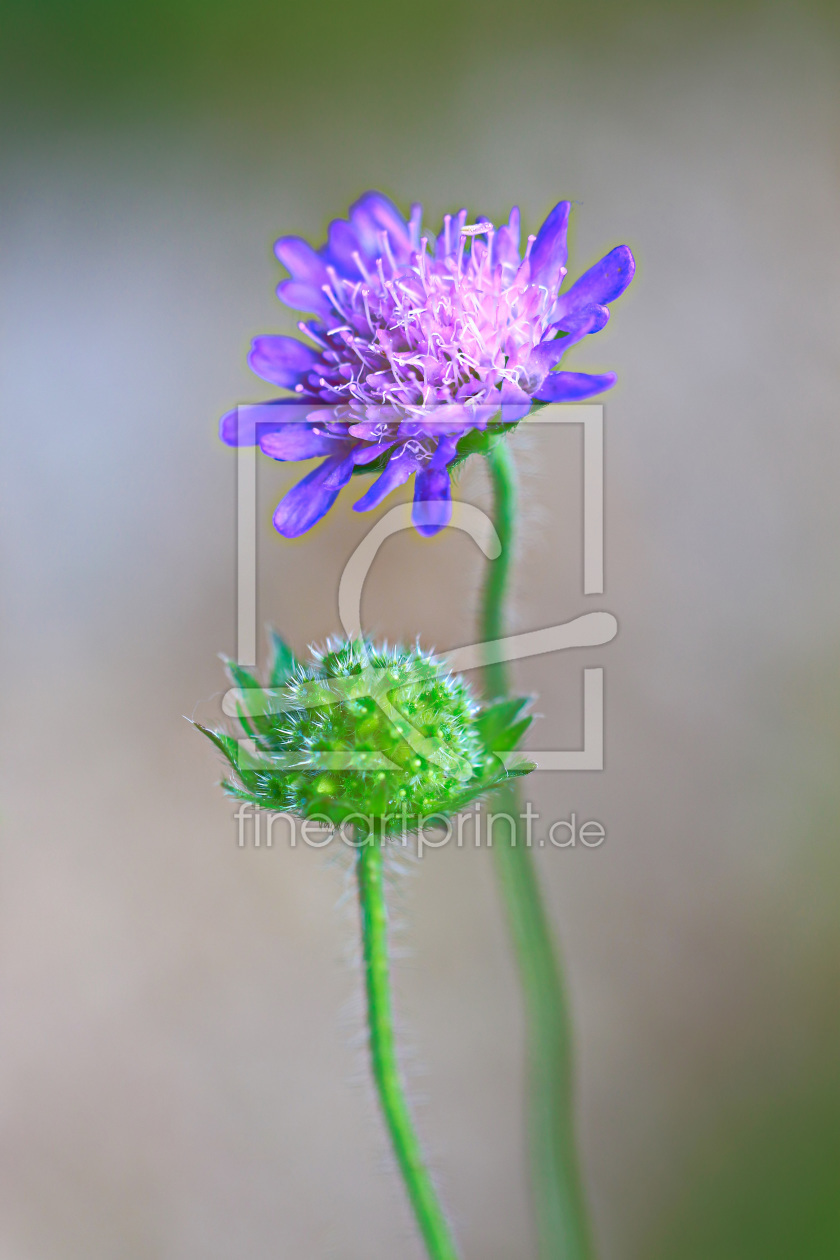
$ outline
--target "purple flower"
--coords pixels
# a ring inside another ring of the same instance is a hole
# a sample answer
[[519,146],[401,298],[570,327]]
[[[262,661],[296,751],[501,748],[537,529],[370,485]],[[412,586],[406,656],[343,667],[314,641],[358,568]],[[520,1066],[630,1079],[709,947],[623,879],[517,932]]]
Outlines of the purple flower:
[[628,286],[636,266],[628,246],[618,246],[562,293],[570,202],[559,202],[520,254],[518,208],[498,230],[487,219],[467,226],[467,210],[446,217],[437,237],[423,234],[421,205],[414,205],[408,223],[383,193],[366,192],[350,209],[349,219],[332,221],[326,243],[318,251],[299,237],[282,237],[274,249],[291,276],[279,285],[278,294],[285,304],[315,315],[298,326],[312,345],[289,336],[268,335],[255,338],[248,360],[253,372],[294,395],[223,416],[220,436],[231,445],[258,443],[264,453],[283,462],[326,457],[282,499],[273,517],[277,530],[289,538],[303,533],[326,513],[354,472],[370,467],[380,475],[355,504],[356,511],[374,508],[395,488],[415,476],[414,522],[421,534],[434,535],[450,521],[451,509],[449,468],[460,455],[458,444],[469,432],[521,421],[534,402],[581,401],[614,385],[616,377],[557,370],[564,353],[584,336],[599,331],[609,319],[608,304]]

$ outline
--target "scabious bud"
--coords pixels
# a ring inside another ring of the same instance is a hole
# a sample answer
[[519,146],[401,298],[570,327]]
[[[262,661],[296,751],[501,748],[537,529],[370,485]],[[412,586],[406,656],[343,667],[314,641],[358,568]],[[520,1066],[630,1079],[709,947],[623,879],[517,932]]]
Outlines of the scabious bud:
[[224,785],[229,792],[267,809],[325,821],[335,826],[351,822],[358,830],[386,835],[416,831],[424,820],[444,818],[458,812],[506,778],[531,772],[533,764],[510,754],[531,721],[520,715],[527,701],[518,698],[481,708],[463,679],[449,671],[442,660],[417,648],[377,647],[365,640],[330,642],[322,652],[313,650],[310,664],[299,663],[275,635],[273,664],[266,686],[251,671],[230,662],[228,666],[245,739],[201,727],[227,757],[235,776]]

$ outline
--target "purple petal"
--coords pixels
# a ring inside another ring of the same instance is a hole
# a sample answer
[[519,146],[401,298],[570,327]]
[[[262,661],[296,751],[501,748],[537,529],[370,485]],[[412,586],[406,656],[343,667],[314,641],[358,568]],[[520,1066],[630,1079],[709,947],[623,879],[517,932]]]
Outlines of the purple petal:
[[281,425],[259,436],[259,449],[266,455],[276,460],[289,461],[310,459],[321,455],[338,453],[336,443],[342,440],[322,432],[316,432],[312,425],[307,423],[294,422]]
[[626,289],[633,277],[635,269],[635,261],[629,248],[623,245],[615,248],[578,279],[567,292],[560,295],[552,314],[554,320],[561,320],[569,313],[580,307],[596,304],[605,305],[619,296]]
[[525,417],[529,413],[532,404],[531,397],[514,382],[507,380],[503,384],[500,395],[501,409],[501,418],[503,423],[516,423]]
[[543,341],[534,348],[528,358],[526,365],[531,380],[544,378],[560,360],[568,347],[568,337],[562,337],[554,339]]
[[428,466],[430,470],[445,469],[456,456],[458,437],[451,435],[445,435],[440,438],[433,456]]
[[550,372],[534,395],[539,401],[554,402],[577,401],[611,388],[617,380],[615,373],[609,373],[601,375],[571,372]]
[[[389,431],[381,420],[367,419],[350,424],[348,431],[351,436],[367,442],[383,441],[388,437]],[[396,433],[392,440],[397,441]]]
[[492,387],[486,391],[482,404],[470,408],[470,427],[483,431],[489,422],[498,412],[498,402],[499,396],[497,391]]
[[507,265],[517,269],[520,263],[520,258],[518,244],[518,230],[514,233],[510,226],[504,225],[494,234],[493,244],[492,261],[493,266],[500,265]]
[[249,367],[260,377],[284,388],[293,389],[320,358],[318,352],[299,340],[286,336],[265,335],[254,339],[248,358]]
[[276,508],[273,519],[275,528],[283,537],[294,538],[303,534],[325,515],[352,474],[353,460],[341,454],[325,460],[302,480],[289,490]]
[[517,250],[519,250],[520,236],[520,212],[518,206],[514,206],[511,210],[507,227],[508,232]]
[[[452,433],[460,435],[476,425],[475,412],[461,403],[441,403],[428,407],[423,418],[414,428],[415,434],[438,437],[443,433]],[[404,423],[401,427],[401,433],[409,433],[409,426]]]
[[417,470],[418,464],[416,459],[406,454],[393,457],[380,475],[373,483],[366,492],[354,505],[354,511],[366,511],[376,507],[396,488],[405,483],[412,474]]
[[329,316],[332,312],[332,305],[324,292],[314,286],[298,282],[294,280],[288,280],[280,283],[277,288],[277,293],[280,300],[293,309],[311,312],[324,317]]
[[330,223],[328,231],[328,240],[323,252],[325,261],[332,264],[341,276],[355,279],[361,278],[361,271],[352,254],[359,253],[365,261],[365,252],[351,226],[345,220],[337,219]]
[[236,408],[222,415],[219,427],[219,435],[222,441],[232,447],[247,446],[252,446],[256,444],[256,434],[254,420],[248,421],[245,408]]
[[571,203],[567,201],[561,201],[552,210],[541,227],[532,247],[530,255],[530,276],[532,281],[548,288],[556,290],[565,271],[565,265],[567,257],[567,229]]
[[585,335],[597,332],[605,325],[609,318],[608,308],[597,305],[593,305],[579,308],[551,327],[552,331],[559,329],[565,332],[565,336],[548,338],[539,344],[531,351],[525,366],[532,381],[542,379],[560,360],[569,348],[575,344]]
[[360,444],[355,448],[353,457],[356,467],[363,466],[376,460],[393,446],[397,440],[395,437],[385,442],[371,445],[366,445]]
[[566,340],[571,344],[579,340],[585,335],[596,333],[604,327],[610,318],[609,309],[605,306],[596,304],[576,308],[555,323],[552,327],[568,334]]
[[275,253],[280,262],[286,267],[294,281],[309,285],[320,291],[321,287],[329,281],[323,260],[308,242],[298,236],[281,237],[275,244]]
[[415,491],[412,518],[413,523],[420,534],[424,536],[432,536],[444,528],[449,523],[452,514],[451,489],[449,474],[446,470],[427,470],[417,474],[415,481]]
[[267,433],[280,429],[291,423],[300,423],[312,409],[311,399],[304,403],[282,399],[264,403],[243,405],[225,414],[220,421],[220,436],[223,442],[231,446],[252,446]]
[[364,248],[372,259],[381,255],[378,233],[386,230],[394,254],[398,261],[407,261],[411,248],[409,229],[403,217],[393,203],[383,193],[373,190],[364,194],[351,206],[349,215],[350,221]]

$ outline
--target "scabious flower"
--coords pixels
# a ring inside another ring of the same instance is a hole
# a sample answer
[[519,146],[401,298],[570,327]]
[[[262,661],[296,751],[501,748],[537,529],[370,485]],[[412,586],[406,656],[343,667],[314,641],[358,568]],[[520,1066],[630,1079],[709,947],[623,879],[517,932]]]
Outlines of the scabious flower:
[[498,230],[486,219],[467,225],[467,210],[446,217],[437,236],[424,233],[421,206],[414,205],[408,223],[385,195],[371,190],[351,207],[348,220],[333,220],[326,243],[317,250],[300,237],[281,237],[274,249],[291,276],[278,286],[281,301],[315,316],[298,324],[308,342],[281,335],[259,336],[253,342],[248,363],[258,376],[291,392],[291,396],[252,409],[229,412],[221,422],[221,437],[231,445],[257,442],[264,453],[283,462],[326,457],[283,498],[274,515],[275,528],[286,537],[300,536],[325,514],[354,473],[377,471],[378,478],[354,505],[360,512],[379,505],[393,489],[415,476],[414,523],[422,534],[435,534],[451,516],[450,469],[466,455],[527,414],[533,403],[582,400],[612,387],[616,376],[556,370],[565,352],[584,336],[601,330],[610,315],[606,305],[622,293],[635,273],[630,248],[619,245],[562,293],[567,257],[566,235],[571,202],[559,202],[521,252],[518,208]]
[[393,834],[419,830],[423,820],[449,817],[509,777],[528,773],[534,766],[522,757],[509,757],[531,720],[522,716],[525,699],[504,700],[481,708],[462,678],[451,673],[440,659],[415,648],[376,646],[366,640],[331,641],[307,663],[297,662],[282,641],[274,635],[274,657],[267,686],[245,667],[228,662],[229,675],[237,688],[239,718],[248,745],[228,733],[203,730],[226,756],[235,774],[226,785],[229,792],[269,810],[325,820],[336,826],[351,822],[367,833]]

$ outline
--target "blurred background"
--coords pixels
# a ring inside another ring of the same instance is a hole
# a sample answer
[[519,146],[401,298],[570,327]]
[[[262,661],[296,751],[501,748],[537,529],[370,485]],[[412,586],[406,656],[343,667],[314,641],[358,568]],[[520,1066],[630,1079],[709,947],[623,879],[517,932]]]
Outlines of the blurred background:
[[[840,1255],[840,922],[840,627],[837,352],[840,305],[837,11],[814,3],[430,3],[420,6],[168,0],[117,6],[98,0],[2,0],[2,283],[2,893],[0,897],[1,1260],[197,1260],[421,1257],[367,1080],[353,899],[346,859],[302,847],[238,848],[232,804],[219,793],[220,760],[183,717],[220,720],[221,653],[235,651],[235,457],[215,437],[221,411],[272,395],[244,366],[250,336],[295,326],[275,297],[274,237],[297,232],[315,238],[368,186],[426,206],[427,223],[463,205],[497,220],[517,202],[531,231],[561,196],[575,200],[571,276],[623,241],[636,252],[639,274],[602,334],[574,351],[577,370],[616,370],[620,383],[607,397],[607,580],[604,598],[581,596],[580,432],[572,428],[517,435],[524,504],[513,628],[538,629],[599,606],[617,614],[622,629],[613,645],[522,662],[517,685],[539,695],[534,747],[579,745],[583,665],[606,668],[608,766],[602,774],[537,774],[528,791],[543,820],[597,818],[608,834],[600,849],[547,849],[537,855],[567,964],[577,1037],[579,1131],[602,1260],[814,1260]],[[468,846],[431,852],[394,886],[399,1015],[416,1114],[467,1258],[533,1258],[524,1170],[521,1011],[488,852]],[[443,647],[470,642],[481,557],[464,534],[426,541],[404,533],[383,546],[364,594],[369,630]],[[297,471],[260,459],[259,620],[276,624],[297,650],[338,630],[336,580],[369,523],[342,503],[304,542],[286,544],[271,531],[270,511]],[[460,490],[473,503],[488,502],[481,468],[469,468]]]

